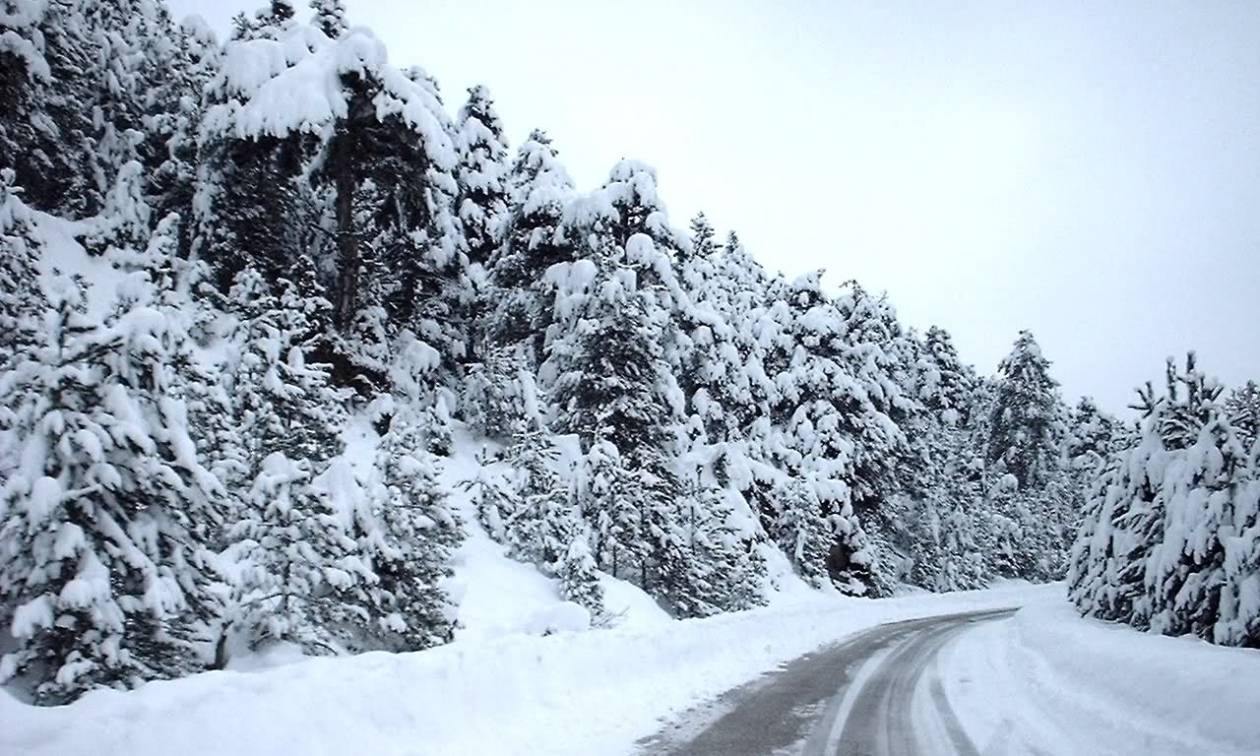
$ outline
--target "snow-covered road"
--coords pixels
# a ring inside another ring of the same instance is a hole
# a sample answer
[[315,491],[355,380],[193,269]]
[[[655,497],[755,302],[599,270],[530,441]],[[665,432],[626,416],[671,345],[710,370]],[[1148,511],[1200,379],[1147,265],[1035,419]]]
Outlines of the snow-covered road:
[[974,754],[979,753],[945,695],[936,656],[949,641],[975,624],[1011,616],[1013,609],[956,614],[884,624],[859,634],[845,642],[799,658],[775,672],[725,694],[714,703],[688,712],[657,736],[643,743],[646,753],[709,755],[799,753],[811,756],[836,753],[881,756],[928,754]]

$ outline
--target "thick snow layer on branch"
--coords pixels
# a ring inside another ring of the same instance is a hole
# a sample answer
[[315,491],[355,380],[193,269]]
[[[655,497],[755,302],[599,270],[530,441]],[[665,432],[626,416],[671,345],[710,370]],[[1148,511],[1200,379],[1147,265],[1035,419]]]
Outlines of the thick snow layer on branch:
[[294,23],[281,30],[275,39],[264,38],[230,42],[224,50],[221,70],[210,86],[211,94],[224,101],[209,108],[203,127],[209,133],[229,133],[239,138],[284,137],[294,133],[323,133],[332,123],[349,115],[348,91],[343,77],[356,75],[368,82],[377,120],[398,116],[422,138],[428,158],[441,170],[453,170],[456,160],[438,96],[422,77],[411,77],[388,64],[385,46],[367,29],[355,28],[333,41],[314,27]]

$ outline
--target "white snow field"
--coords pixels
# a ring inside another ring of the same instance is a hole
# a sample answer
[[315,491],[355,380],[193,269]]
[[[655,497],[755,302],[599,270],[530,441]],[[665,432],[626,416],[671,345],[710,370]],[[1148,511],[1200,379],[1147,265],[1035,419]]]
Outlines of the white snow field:
[[37,708],[0,695],[0,753],[69,756],[80,754],[487,754],[627,754],[664,719],[812,649],[884,621],[977,609],[1024,605],[1013,620],[985,623],[962,635],[941,657],[947,689],[964,724],[985,753],[1097,753],[1241,753],[1260,740],[1260,720],[1255,715],[1260,686],[1260,655],[1250,651],[1212,647],[1195,641],[1157,637],[1077,618],[1062,600],[1062,586],[1011,586],[986,591],[868,600],[823,596],[790,599],[763,609],[698,620],[636,624],[607,630],[460,639],[447,646],[410,654],[372,653],[354,657],[308,659],[259,672],[218,671],[175,681],[152,682],[133,692],[96,691],[65,707]]

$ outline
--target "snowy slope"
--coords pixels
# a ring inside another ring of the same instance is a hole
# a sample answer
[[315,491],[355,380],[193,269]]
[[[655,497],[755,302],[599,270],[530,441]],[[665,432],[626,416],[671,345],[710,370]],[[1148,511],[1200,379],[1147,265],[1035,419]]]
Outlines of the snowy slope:
[[[589,621],[588,613],[577,605],[561,600],[558,583],[533,566],[508,558],[506,547],[492,540],[478,521],[469,491],[463,484],[475,478],[482,464],[476,458],[485,446],[462,432],[455,435],[452,456],[443,460],[440,481],[451,497],[453,508],[464,524],[465,539],[453,555],[452,564],[455,573],[446,587],[458,606],[456,638],[460,640],[486,640],[514,633],[541,634],[552,631],[585,629]],[[629,583],[601,574],[606,606],[618,626],[655,626],[672,620],[646,593]]]
[[631,752],[636,740],[654,732],[661,720],[819,646],[880,622],[947,612],[1022,604],[1045,590],[1018,588],[873,601],[821,596],[764,609],[701,619],[545,636],[514,634],[491,639],[465,638],[439,648],[408,654],[371,653],[354,657],[316,658],[261,672],[212,671],[181,680],[150,683],[131,693],[97,690],[66,707],[34,708],[0,695],[0,752],[38,756],[196,754],[454,754],[487,753],[610,754]]
[[1194,638],[1170,638],[1138,632],[1131,628],[1079,617],[1061,597],[1048,592],[1007,621],[984,624],[961,636],[940,658],[947,695],[972,738],[984,753],[1022,754],[1051,753],[1067,756],[1106,754],[1180,755],[1194,753],[1224,756],[1256,753],[1260,746],[1260,654],[1253,650],[1216,647]]

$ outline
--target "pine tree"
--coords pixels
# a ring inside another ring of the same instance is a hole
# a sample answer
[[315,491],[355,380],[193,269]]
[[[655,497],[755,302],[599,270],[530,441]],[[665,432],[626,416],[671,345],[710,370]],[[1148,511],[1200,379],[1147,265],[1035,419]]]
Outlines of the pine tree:
[[310,6],[314,12],[314,24],[326,36],[331,39],[337,39],[347,31],[348,25],[345,19],[346,12],[342,0],[311,0]]
[[469,260],[475,263],[485,263],[494,255],[501,241],[508,211],[505,175],[507,171],[507,150],[502,125],[486,87],[478,85],[468,89],[469,99],[460,110],[456,125],[457,131],[456,146],[459,162],[456,173],[459,189],[458,212],[468,244]]
[[94,323],[83,314],[78,285],[63,285],[53,300],[42,343],[23,354],[5,377],[4,396],[15,417],[20,465],[5,482],[0,530],[0,609],[18,644],[0,663],[0,678],[23,677],[40,703],[62,703],[95,686],[131,687],[146,679],[180,676],[201,666],[191,638],[203,606],[210,602],[203,547],[196,528],[218,520],[216,483],[196,458],[181,401],[170,392],[173,383],[166,318],[149,306],[124,310],[106,324]]
[[377,522],[360,537],[360,550],[370,555],[377,580],[368,587],[369,610],[376,620],[378,630],[388,637],[387,649],[416,650],[448,641],[454,632],[453,604],[440,585],[450,575],[450,553],[462,539],[462,529],[437,482],[435,457],[424,449],[424,419],[417,411],[418,397],[403,396],[397,411],[392,415],[388,431],[382,439],[377,464],[383,475],[384,496],[373,515]]
[[831,545],[831,535],[822,514],[822,505],[818,500],[813,487],[801,479],[791,479],[776,489],[775,499],[779,508],[771,530],[772,538],[788,557],[796,569],[807,582],[819,587],[827,583],[826,561]]
[[537,425],[542,421],[537,411],[537,400],[532,389],[533,381],[525,366],[525,360],[519,350],[493,346],[480,349],[480,361],[469,365],[462,389],[461,404],[464,409],[464,417],[470,426],[490,438],[507,438],[523,426]]
[[573,183],[558,159],[557,152],[544,132],[535,129],[521,145],[507,177],[510,205],[502,245],[489,264],[494,295],[497,299],[490,321],[489,336],[499,344],[528,343],[533,364],[541,362],[547,332],[552,322],[552,284],[545,276],[552,265],[573,260],[573,245],[559,237],[564,209],[573,192]]
[[1231,423],[1237,431],[1241,442],[1245,444],[1253,444],[1260,436],[1260,384],[1253,380],[1249,381],[1231,391],[1225,402]]
[[[453,213],[455,154],[450,140],[451,127],[432,82],[420,71],[402,72],[388,66],[383,47],[364,30],[333,29],[341,24],[340,3],[320,3],[315,20],[328,34],[309,36],[310,29],[286,23],[275,39],[240,40],[226,46],[222,70],[207,89],[213,101],[204,118],[203,149],[209,156],[199,191],[204,255],[216,267],[222,288],[251,256],[268,281],[297,277],[293,266],[307,253],[320,264],[314,268],[332,303],[332,315],[322,358],[333,365],[336,382],[370,394],[382,388],[363,357],[347,347],[347,334],[361,333],[364,312],[379,306],[397,329],[411,329],[453,360],[463,356],[466,340],[459,314],[464,259],[461,238]],[[302,70],[324,70],[339,87],[323,94],[326,106],[294,111],[273,92],[306,85]],[[267,56],[272,49],[302,50],[302,60]],[[345,71],[340,61],[350,55],[362,64]],[[270,60],[261,72],[241,61]],[[296,47],[287,41],[301,38],[305,43]]]
[[1042,356],[1040,349],[1030,332],[1022,330],[1010,355],[1000,363],[995,401],[992,409],[988,459],[992,462],[1001,462],[1005,470],[1015,476],[1021,486],[1036,486],[1044,480],[1054,462],[1062,431],[1058,418],[1057,384],[1049,374],[1049,361]]
[[1164,447],[1174,455],[1160,482],[1164,521],[1162,532],[1154,531],[1150,557],[1145,569],[1151,630],[1171,635],[1192,633],[1210,639],[1219,609],[1220,593],[1224,580],[1225,550],[1221,534],[1235,532],[1236,499],[1247,470],[1247,451],[1239,441],[1221,398],[1223,387],[1198,370],[1192,352],[1187,358],[1185,373],[1176,375],[1171,359],[1168,366],[1168,400],[1160,429]]
[[17,183],[27,188],[32,206],[73,216],[89,216],[100,212],[106,192],[114,185],[119,167],[138,159],[148,171],[159,163],[163,145],[154,140],[146,120],[146,104],[168,72],[176,34],[164,5],[154,0],[121,0],[108,3],[21,3],[14,14],[5,14],[0,30],[7,41],[0,55],[0,89],[6,103],[14,103],[0,118],[0,167],[17,171]]
[[38,279],[38,266],[42,245],[35,233],[33,214],[22,200],[20,187],[15,185],[15,173],[10,169],[2,169],[0,173],[0,370],[4,369],[22,347],[29,345],[36,337],[40,317],[46,305]]
[[1248,468],[1238,485],[1233,503],[1236,535],[1222,535],[1224,550],[1224,582],[1221,589],[1218,618],[1213,628],[1213,642],[1226,645],[1260,648],[1260,441],[1252,444]]
[[1199,371],[1191,354],[1182,373],[1169,360],[1166,395],[1157,397],[1149,385],[1141,393],[1143,416],[1141,433],[1131,445],[1116,452],[1093,487],[1082,525],[1073,548],[1069,582],[1070,596],[1082,613],[1126,622],[1140,628],[1173,635],[1192,634],[1220,642],[1254,646],[1256,499],[1254,452],[1243,448],[1221,399],[1222,388]]
[[617,447],[606,439],[596,439],[582,461],[584,483],[580,500],[582,515],[591,526],[594,543],[594,555],[600,568],[614,577],[626,579],[634,576],[646,559],[641,529],[642,521],[639,510],[642,503],[639,479],[625,464]]
[[240,350],[231,367],[230,389],[237,448],[228,456],[239,461],[227,484],[238,496],[236,523],[227,535],[226,563],[233,565],[235,611],[228,623],[255,644],[271,639],[297,642],[311,652],[327,653],[343,647],[319,618],[334,614],[339,602],[337,591],[348,591],[367,577],[335,567],[342,558],[353,555],[350,538],[334,516],[330,497],[312,483],[339,448],[338,429],[343,422],[339,397],[328,385],[327,366],[306,363],[302,345],[311,332],[311,317],[327,307],[327,302],[302,296],[292,284],[283,280],[276,296],[257,272],[248,268],[239,273],[229,299],[239,324],[233,338]]
[[[820,290],[820,271],[782,287],[774,310],[783,323],[783,337],[770,361],[777,373],[775,382],[780,396],[772,414],[784,430],[778,464],[791,475],[809,482],[820,503],[820,514],[830,525],[835,538],[827,556],[828,569],[837,584],[859,592],[876,587],[873,558],[853,504],[861,502],[871,509],[882,479],[904,440],[897,428],[873,403],[868,386],[853,375],[844,338],[844,316]],[[856,574],[867,575],[869,585],[857,586],[853,579]]]

